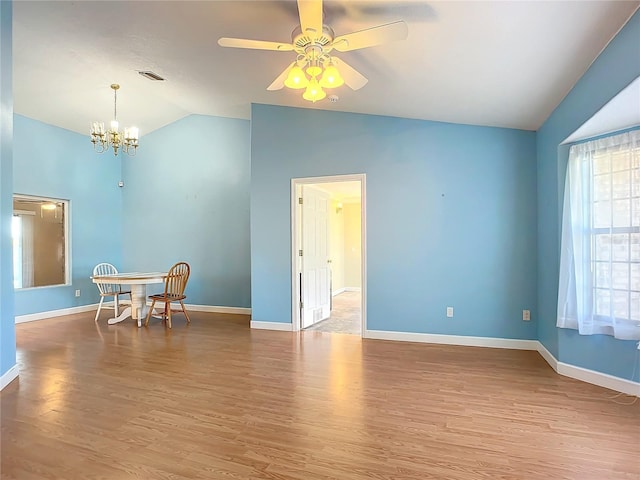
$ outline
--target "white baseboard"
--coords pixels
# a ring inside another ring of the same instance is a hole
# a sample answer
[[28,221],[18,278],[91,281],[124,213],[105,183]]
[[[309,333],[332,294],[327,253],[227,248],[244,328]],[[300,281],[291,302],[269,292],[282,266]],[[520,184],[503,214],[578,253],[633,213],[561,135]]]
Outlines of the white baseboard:
[[537,340],[508,339],[484,337],[474,337],[450,335],[413,333],[366,330],[364,336],[366,338],[388,340],[468,346],[530,350],[537,351],[543,358],[558,374],[623,393],[640,397],[640,383],[613,376],[607,374],[560,362]]
[[[21,323],[47,319],[60,316],[93,311],[97,311],[98,303],[87,305],[30,314],[15,316],[15,324]],[[221,313],[251,315],[251,309],[242,307],[212,306],[206,305],[184,304],[188,310],[199,312]],[[103,309],[108,307],[113,308],[113,301],[103,303]],[[119,301],[120,305],[131,305],[128,299],[125,301]]]
[[291,323],[270,322],[262,321],[256,321],[252,320],[250,323],[251,328],[254,329],[276,330],[279,331],[292,331],[293,327]]
[[345,292],[361,292],[361,287],[344,287],[339,289],[332,291],[332,296],[335,296]]
[[87,305],[67,308],[30,314],[15,316],[15,324],[46,319],[55,317],[79,313],[82,313],[97,310],[98,304]]
[[538,342],[538,352],[549,365],[558,373],[558,362],[556,358],[550,353],[542,343]]
[[588,383],[626,394],[640,397],[640,383],[624,379],[603,373],[558,361],[546,348],[542,343],[539,342],[538,352],[558,374]]
[[0,377],[0,391],[2,390],[10,383],[16,378],[18,377],[19,373],[19,369],[17,363],[6,372]]
[[364,338],[425,343],[440,344],[496,348],[500,348],[537,351],[539,343],[537,340],[509,339],[486,337],[461,336],[453,335],[398,332],[382,331],[374,330],[365,330]]
[[204,305],[188,304],[184,304],[188,311],[192,311],[214,313],[236,314],[249,315],[251,314],[251,308],[241,307],[216,306]]

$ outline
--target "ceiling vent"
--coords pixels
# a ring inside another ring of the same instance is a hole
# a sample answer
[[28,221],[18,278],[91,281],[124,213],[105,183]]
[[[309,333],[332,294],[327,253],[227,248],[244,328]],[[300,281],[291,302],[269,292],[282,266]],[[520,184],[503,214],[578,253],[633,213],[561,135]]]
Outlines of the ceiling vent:
[[148,79],[154,81],[163,81],[166,80],[157,74],[151,71],[138,71],[139,74]]

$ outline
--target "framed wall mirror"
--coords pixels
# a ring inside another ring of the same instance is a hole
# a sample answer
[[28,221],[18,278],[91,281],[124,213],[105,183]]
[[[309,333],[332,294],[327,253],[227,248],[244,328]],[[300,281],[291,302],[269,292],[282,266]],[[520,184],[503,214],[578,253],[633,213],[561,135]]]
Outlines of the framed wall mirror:
[[14,194],[13,200],[12,236],[13,246],[13,281],[15,289],[23,289],[70,284],[68,215],[69,205],[68,200]]

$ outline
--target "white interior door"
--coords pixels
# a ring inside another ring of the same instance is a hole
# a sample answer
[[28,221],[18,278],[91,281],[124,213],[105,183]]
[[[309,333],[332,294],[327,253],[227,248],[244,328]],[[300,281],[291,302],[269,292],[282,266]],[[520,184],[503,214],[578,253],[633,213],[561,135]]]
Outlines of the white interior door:
[[310,185],[302,185],[302,253],[301,260],[302,284],[301,288],[303,304],[302,309],[302,328],[308,327],[330,316],[330,288],[329,253],[329,221],[328,212],[331,195]]

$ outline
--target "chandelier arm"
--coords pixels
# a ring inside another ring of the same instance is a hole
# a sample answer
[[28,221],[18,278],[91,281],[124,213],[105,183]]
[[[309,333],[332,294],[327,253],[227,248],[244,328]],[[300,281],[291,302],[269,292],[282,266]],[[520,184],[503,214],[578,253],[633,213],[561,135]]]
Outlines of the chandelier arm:
[[104,143],[99,141],[93,141],[94,147],[94,151],[95,149],[96,153],[101,154],[105,152],[106,151],[106,147]]

